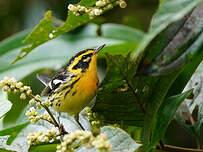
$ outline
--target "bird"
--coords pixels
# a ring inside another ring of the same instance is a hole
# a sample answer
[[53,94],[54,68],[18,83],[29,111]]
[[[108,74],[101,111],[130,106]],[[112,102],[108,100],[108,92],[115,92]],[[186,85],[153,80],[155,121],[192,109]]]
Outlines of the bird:
[[48,96],[48,100],[53,108],[58,114],[57,117],[60,125],[60,116],[61,112],[67,113],[69,115],[73,116],[80,127],[84,130],[83,126],[79,123],[79,113],[87,106],[97,93],[98,85],[99,79],[98,81],[97,64],[97,59],[99,51],[104,48],[105,44],[93,49],[86,49],[79,52],[72,57],[66,65],[57,72],[53,78],[49,78],[45,76],[37,74],[37,78],[45,85],[45,87],[41,94],[43,96]]

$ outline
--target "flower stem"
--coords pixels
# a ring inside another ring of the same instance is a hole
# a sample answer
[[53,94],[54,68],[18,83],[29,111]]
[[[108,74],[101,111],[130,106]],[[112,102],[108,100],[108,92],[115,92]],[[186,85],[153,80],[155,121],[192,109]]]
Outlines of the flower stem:
[[42,104],[42,101],[38,99],[36,99],[34,98],[36,97],[32,94],[30,94],[30,97],[35,99],[37,102],[41,103],[40,104],[47,112],[52,119],[53,120],[52,124],[59,129],[60,134],[63,135],[69,133],[67,132],[66,132],[63,126],[61,128],[61,125],[57,122],[55,118],[47,106]]

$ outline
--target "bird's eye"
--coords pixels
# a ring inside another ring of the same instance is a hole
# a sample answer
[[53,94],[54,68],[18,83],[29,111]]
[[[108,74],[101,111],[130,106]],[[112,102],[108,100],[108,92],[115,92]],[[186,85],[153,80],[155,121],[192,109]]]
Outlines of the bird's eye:
[[88,56],[87,55],[83,55],[82,59],[86,59]]

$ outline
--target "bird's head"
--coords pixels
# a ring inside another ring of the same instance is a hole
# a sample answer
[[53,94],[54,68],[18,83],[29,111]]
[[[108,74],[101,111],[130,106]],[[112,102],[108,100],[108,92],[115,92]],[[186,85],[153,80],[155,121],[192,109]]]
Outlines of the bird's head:
[[66,67],[68,68],[66,69],[72,73],[76,73],[75,74],[79,73],[83,73],[87,71],[88,69],[94,67],[92,66],[96,66],[97,61],[97,57],[99,52],[105,45],[101,45],[103,46],[100,46],[94,49],[89,49],[83,50],[79,52],[74,56],[72,57]]

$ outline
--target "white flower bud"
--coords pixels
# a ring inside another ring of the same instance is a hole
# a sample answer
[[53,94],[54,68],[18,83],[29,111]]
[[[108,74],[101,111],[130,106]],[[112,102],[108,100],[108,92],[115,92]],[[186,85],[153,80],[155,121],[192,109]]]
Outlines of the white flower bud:
[[30,90],[30,88],[31,87],[27,86],[22,87],[25,89],[23,90]]
[[36,105],[37,109],[41,109],[41,106],[39,102],[37,102]]
[[6,85],[2,88],[4,90],[2,91],[6,91],[5,92],[10,88]]
[[108,4],[107,7],[107,9],[112,9],[113,8],[113,4]]
[[71,4],[69,4],[68,9],[73,12],[77,12],[79,9],[75,6]]
[[93,9],[94,15],[98,16],[101,15],[102,11],[101,9]]
[[83,6],[81,6],[79,10],[79,11],[84,12],[86,11],[86,8]]
[[42,103],[42,104],[48,107],[50,106],[50,102],[51,101],[47,100]]
[[88,13],[89,13],[93,10],[89,8],[85,8],[85,12]]
[[89,16],[94,16],[95,15],[93,10],[89,12]]
[[2,79],[0,82],[0,88],[3,88],[4,84],[4,81]]
[[98,0],[100,1],[97,1],[95,5],[98,7],[102,7],[106,5],[106,2],[104,1]]
[[36,101],[40,100],[40,96],[38,95],[36,95],[35,98],[35,100],[38,100]]
[[25,100],[26,98],[26,94],[25,93],[21,93],[20,98],[20,99]]
[[20,87],[22,88],[18,88],[20,89],[20,92],[24,92],[24,88]]
[[31,91],[30,89],[26,91],[26,94],[29,95],[32,93],[32,89]]
[[35,99],[31,99],[29,102],[29,104],[34,104],[35,103]]
[[73,10],[71,9],[75,6],[73,4],[69,4],[68,7],[69,10]]
[[20,91],[16,89],[15,89],[13,90],[14,94]]
[[13,89],[16,87],[13,85],[11,85],[10,88]]
[[16,85],[17,88],[21,88],[23,85],[23,83],[22,82],[18,82]]
[[125,1],[121,0],[119,3],[119,6],[122,8],[126,8],[127,7],[127,3]]

